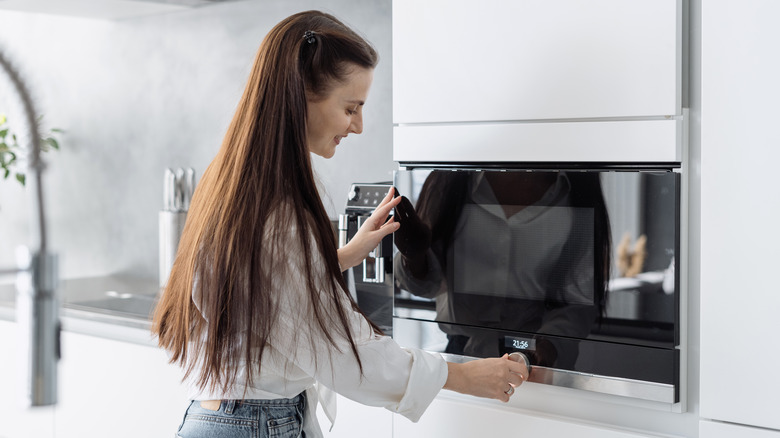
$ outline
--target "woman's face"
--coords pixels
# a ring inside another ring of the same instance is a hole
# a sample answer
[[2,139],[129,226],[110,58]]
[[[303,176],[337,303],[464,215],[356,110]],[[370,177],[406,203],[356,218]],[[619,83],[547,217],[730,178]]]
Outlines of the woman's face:
[[308,121],[307,126],[307,132],[308,148],[310,152],[326,158],[332,157],[341,140],[351,133],[359,134],[363,131],[362,110],[365,102],[373,79],[373,70],[355,66],[347,76],[344,84],[338,84],[323,98],[316,101],[307,100]]

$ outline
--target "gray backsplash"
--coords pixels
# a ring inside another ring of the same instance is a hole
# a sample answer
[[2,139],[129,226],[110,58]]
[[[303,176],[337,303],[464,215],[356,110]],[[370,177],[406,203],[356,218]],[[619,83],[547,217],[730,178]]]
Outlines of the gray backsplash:
[[[194,9],[185,12],[119,21],[100,20],[0,11],[0,46],[15,62],[31,88],[46,126],[66,129],[61,139],[62,150],[47,154],[46,190],[49,230],[53,250],[61,256],[61,276],[67,278],[113,274],[155,278],[157,274],[158,242],[157,213],[162,207],[162,176],[165,167],[193,167],[199,177],[218,149],[243,88],[258,45],[271,26],[283,18],[300,10],[319,9],[331,12],[364,34],[376,47],[381,57],[365,112],[365,132],[347,139],[331,161],[314,157],[314,165],[321,182],[323,201],[333,219],[344,207],[349,183],[390,180],[395,166],[392,160],[391,0],[308,0],[247,0]],[[21,187],[12,179],[0,182],[0,267],[14,264],[14,247],[28,242],[28,201]],[[12,118],[14,109],[6,86],[0,87],[0,111]]]

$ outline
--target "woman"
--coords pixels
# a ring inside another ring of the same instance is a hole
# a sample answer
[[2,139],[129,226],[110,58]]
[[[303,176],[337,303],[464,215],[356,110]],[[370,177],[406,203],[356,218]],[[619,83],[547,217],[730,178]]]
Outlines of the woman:
[[525,367],[504,357],[450,365],[439,356],[401,348],[365,318],[350,297],[340,272],[358,264],[383,237],[400,226],[387,216],[399,200],[388,195],[348,246],[337,250],[329,220],[320,199],[313,176],[310,152],[329,159],[342,139],[362,131],[362,112],[378,57],[371,45],[330,15],[311,10],[288,17],[272,29],[261,44],[246,88],[218,154],[205,173],[195,194],[171,276],[155,314],[154,331],[173,362],[183,366],[193,399],[178,433],[181,437],[260,436],[322,436],[314,412],[319,398],[332,422],[333,407],[327,396],[329,389],[368,405],[383,406],[416,421],[441,388],[505,401],[528,373]]

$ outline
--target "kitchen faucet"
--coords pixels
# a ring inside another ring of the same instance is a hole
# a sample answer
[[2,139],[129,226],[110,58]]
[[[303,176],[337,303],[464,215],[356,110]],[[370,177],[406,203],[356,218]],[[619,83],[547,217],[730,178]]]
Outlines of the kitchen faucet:
[[22,102],[29,131],[28,165],[31,177],[27,179],[32,217],[31,247],[20,247],[17,251],[17,268],[0,268],[0,275],[17,274],[16,318],[21,358],[24,362],[24,391],[22,401],[27,407],[52,405],[57,403],[57,365],[60,355],[59,337],[60,333],[59,310],[57,295],[58,269],[56,255],[48,252],[43,198],[42,173],[45,167],[41,159],[40,146],[36,113],[31,97],[20,76],[0,49],[0,66],[10,79],[10,83]]

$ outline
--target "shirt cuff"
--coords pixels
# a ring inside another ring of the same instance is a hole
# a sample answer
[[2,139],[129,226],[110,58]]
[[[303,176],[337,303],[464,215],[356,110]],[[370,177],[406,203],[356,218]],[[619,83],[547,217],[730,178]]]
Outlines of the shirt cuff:
[[417,422],[441,390],[446,382],[448,375],[448,368],[446,362],[441,355],[427,352],[417,349],[405,348],[412,356],[412,367],[405,394],[398,405],[397,412],[413,422]]

